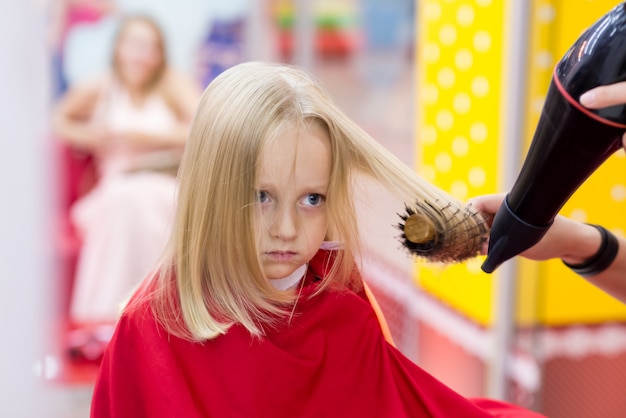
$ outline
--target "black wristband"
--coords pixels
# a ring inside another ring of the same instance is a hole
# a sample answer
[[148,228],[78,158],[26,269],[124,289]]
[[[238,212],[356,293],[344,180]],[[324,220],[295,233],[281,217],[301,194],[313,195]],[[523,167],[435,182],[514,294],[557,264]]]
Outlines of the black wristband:
[[616,237],[609,231],[599,225],[593,225],[589,224],[599,230],[601,234],[601,244],[599,250],[591,258],[580,264],[575,265],[569,264],[563,261],[564,264],[582,277],[588,277],[596,275],[604,271],[612,264],[618,253],[619,247],[619,243]]

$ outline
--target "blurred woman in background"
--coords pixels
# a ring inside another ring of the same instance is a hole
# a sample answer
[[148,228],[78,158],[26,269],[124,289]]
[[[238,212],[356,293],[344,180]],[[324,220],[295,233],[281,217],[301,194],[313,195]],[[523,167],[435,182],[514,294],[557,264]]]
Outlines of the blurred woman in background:
[[70,319],[74,325],[112,324],[117,318],[119,305],[159,258],[167,235],[175,203],[175,175],[199,95],[199,88],[191,81],[168,68],[163,35],[155,21],[145,16],[132,16],[122,22],[114,43],[111,71],[71,87],[57,105],[53,122],[55,133],[71,147],[91,153],[95,159],[98,179],[95,187],[72,206],[71,219],[82,240],[70,306]]

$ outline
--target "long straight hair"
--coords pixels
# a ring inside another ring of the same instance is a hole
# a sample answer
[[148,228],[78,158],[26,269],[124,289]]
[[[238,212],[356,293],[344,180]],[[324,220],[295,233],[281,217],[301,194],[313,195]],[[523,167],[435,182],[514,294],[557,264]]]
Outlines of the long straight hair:
[[[373,139],[340,111],[317,82],[303,71],[285,65],[251,62],[238,65],[222,73],[205,90],[194,119],[179,172],[179,195],[174,227],[166,252],[158,271],[149,287],[152,291],[147,296],[157,319],[172,334],[194,341],[204,341],[225,333],[232,324],[240,324],[256,337],[262,335],[264,329],[287,312],[295,297],[293,293],[275,290],[264,276],[256,247],[254,218],[255,202],[255,181],[261,156],[268,142],[285,129],[302,128],[312,122],[326,129],[331,145],[331,172],[326,203],[331,239],[341,242],[343,250],[338,251],[328,278],[321,284],[319,292],[332,285],[356,288],[360,283],[350,283],[359,238],[352,193],[354,174],[363,174],[378,181],[403,201],[421,200],[427,203],[424,215],[436,225],[481,222],[477,217],[464,215],[460,203],[421,178]],[[459,210],[446,211],[451,206]]]

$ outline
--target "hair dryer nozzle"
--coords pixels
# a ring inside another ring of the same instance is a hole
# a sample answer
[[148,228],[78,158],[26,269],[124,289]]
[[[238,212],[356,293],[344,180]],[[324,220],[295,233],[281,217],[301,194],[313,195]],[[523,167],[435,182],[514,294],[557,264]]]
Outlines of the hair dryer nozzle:
[[500,265],[504,262],[531,247],[539,241],[550,228],[551,224],[539,227],[528,223],[519,218],[511,209],[507,201],[508,195],[494,217],[491,232],[491,237],[496,237],[495,241],[489,241],[488,255],[481,267],[484,272],[491,273]]

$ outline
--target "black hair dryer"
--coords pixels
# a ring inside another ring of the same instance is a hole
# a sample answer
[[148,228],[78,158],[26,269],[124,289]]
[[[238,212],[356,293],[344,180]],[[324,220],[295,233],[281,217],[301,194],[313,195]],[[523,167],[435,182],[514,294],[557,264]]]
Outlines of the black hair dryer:
[[500,264],[538,243],[552,224],[558,212],[576,190],[606,159],[622,146],[621,138],[626,129],[626,105],[613,106],[599,110],[587,110],[578,101],[580,96],[591,88],[626,80],[626,3],[622,3],[610,11],[583,33],[556,66],[539,122],[526,158],[514,185],[494,217],[489,241],[488,254],[482,266],[483,271],[491,274]]

